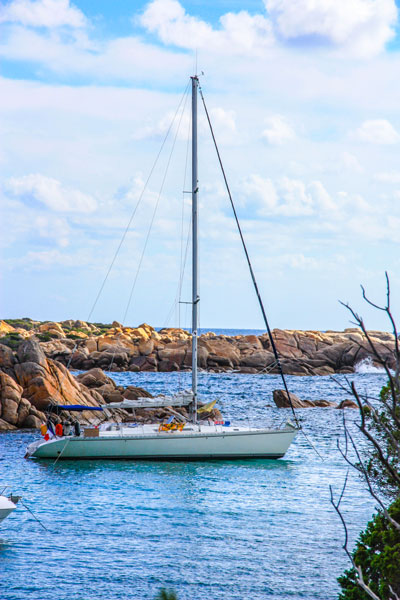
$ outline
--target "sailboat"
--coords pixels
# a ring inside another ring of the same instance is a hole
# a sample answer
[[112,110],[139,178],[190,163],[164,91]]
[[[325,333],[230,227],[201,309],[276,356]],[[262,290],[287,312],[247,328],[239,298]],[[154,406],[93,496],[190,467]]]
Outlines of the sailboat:
[[16,509],[16,505],[20,497],[15,496],[11,496],[7,497],[3,495],[0,495],[0,523]]
[[[192,303],[192,386],[190,392],[156,401],[155,406],[185,405],[190,407],[191,420],[173,427],[157,423],[140,425],[106,424],[98,428],[88,428],[78,435],[56,437],[31,443],[27,449],[26,457],[64,459],[161,459],[182,460],[215,459],[247,459],[258,458],[277,459],[284,456],[299,430],[297,419],[294,426],[289,420],[283,428],[269,428],[236,426],[228,422],[203,422],[199,420],[198,401],[198,310],[199,306],[198,281],[198,189],[197,132],[197,106],[199,79],[195,75],[191,78],[192,96]],[[270,331],[238,221],[237,222],[255,287],[269,334]],[[141,405],[152,406],[147,399],[138,399],[146,404]],[[118,404],[115,408],[128,407],[126,402]],[[271,335],[271,341],[280,368],[280,364]],[[136,406],[135,401],[129,401],[131,409]],[[286,391],[290,398],[283,375],[281,371]],[[113,409],[110,404],[104,408]]]

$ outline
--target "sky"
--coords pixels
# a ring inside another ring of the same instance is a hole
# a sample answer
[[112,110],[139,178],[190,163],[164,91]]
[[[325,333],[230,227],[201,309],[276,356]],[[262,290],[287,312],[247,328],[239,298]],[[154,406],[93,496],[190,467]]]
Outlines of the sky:
[[[0,317],[61,321],[69,318],[136,325],[144,321],[156,326],[190,326],[189,305],[177,303],[190,301],[190,252],[186,252],[190,218],[190,163],[187,154],[190,131],[188,83],[197,70],[260,289],[272,328],[338,330],[353,326],[350,314],[338,301],[349,302],[364,318],[369,329],[390,329],[384,312],[369,308],[362,299],[360,284],[375,303],[386,304],[385,270],[390,274],[392,311],[400,323],[400,49],[399,10],[394,0],[241,0],[153,0],[149,2],[121,0],[0,0],[0,226],[1,270]],[[200,326],[206,328],[264,328],[201,104],[199,108],[200,296]]]

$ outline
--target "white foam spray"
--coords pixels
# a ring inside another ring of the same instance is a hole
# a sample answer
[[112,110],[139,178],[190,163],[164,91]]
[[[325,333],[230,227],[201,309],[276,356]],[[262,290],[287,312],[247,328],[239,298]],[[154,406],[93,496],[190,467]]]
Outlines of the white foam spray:
[[367,357],[355,365],[355,372],[361,374],[381,374],[385,372],[384,368],[382,367],[378,367],[374,365],[372,360],[371,357]]

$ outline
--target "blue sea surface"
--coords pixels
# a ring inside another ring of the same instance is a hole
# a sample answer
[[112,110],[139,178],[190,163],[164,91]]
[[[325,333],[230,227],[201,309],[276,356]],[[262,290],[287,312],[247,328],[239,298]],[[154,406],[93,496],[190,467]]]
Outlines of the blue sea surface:
[[[328,600],[337,598],[338,590],[336,579],[349,565],[342,548],[344,536],[340,522],[330,503],[329,484],[339,494],[348,470],[337,448],[337,440],[342,434],[343,411],[329,408],[316,408],[297,411],[307,434],[323,458],[318,456],[303,435],[299,434],[283,460],[171,462],[111,461],[47,461],[23,460],[26,445],[39,437],[38,433],[22,431],[0,435],[0,482],[22,497],[49,531],[45,531],[22,505],[0,525],[0,600],[105,600],[152,599],[162,586],[175,589],[180,600],[215,599]],[[272,407],[271,390],[282,387],[278,377],[273,375],[214,374],[202,372],[200,376],[200,391],[204,398],[218,397],[225,418],[251,424],[279,424],[292,417],[291,411]],[[351,470],[343,505],[352,544],[375,510],[362,481]],[[113,373],[113,377],[122,385],[140,385],[155,393],[172,391],[189,386],[190,373]],[[329,377],[288,377],[289,388],[303,398],[340,400],[351,396]],[[361,391],[376,397],[385,380],[384,374],[364,372],[351,376]],[[350,428],[362,444],[356,429],[357,411],[347,410],[345,414]],[[344,385],[345,376],[337,376]]]

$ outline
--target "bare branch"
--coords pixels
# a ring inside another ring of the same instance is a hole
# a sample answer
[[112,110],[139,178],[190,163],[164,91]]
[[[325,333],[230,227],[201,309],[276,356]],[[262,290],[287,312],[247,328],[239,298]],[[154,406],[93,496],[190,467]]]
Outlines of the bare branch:
[[365,288],[361,285],[363,299],[370,305],[379,310],[385,312],[387,309],[387,307],[382,307],[372,302],[366,295]]
[[[369,490],[370,495],[377,501],[382,510],[385,517],[394,527],[400,531],[400,523],[399,523],[391,517],[384,504],[377,494],[375,492],[371,484],[369,476],[364,464],[362,460],[356,445],[352,437],[350,432],[346,429],[346,435],[350,440],[354,451],[358,460],[357,466],[357,470],[361,471],[363,474]],[[347,458],[345,462],[349,462]]]
[[332,485],[329,486],[330,492],[330,499],[331,503],[339,517],[342,523],[344,531],[344,542],[342,546],[354,568],[358,576],[357,580],[357,584],[374,600],[381,600],[370,588],[365,582],[364,579],[361,567],[356,564],[348,548],[348,531],[346,523],[342,513],[340,509],[340,503],[344,495],[347,484],[349,471],[348,469],[339,499],[336,503],[334,499]]

